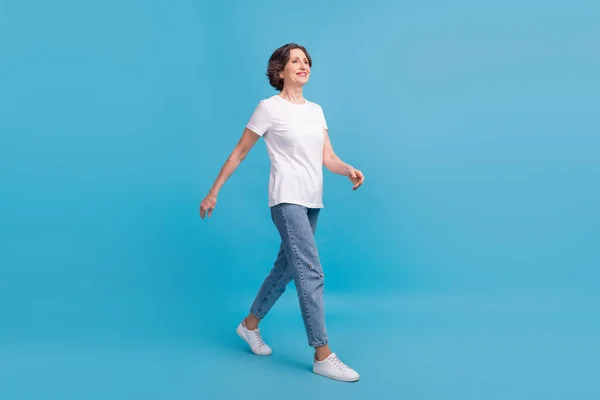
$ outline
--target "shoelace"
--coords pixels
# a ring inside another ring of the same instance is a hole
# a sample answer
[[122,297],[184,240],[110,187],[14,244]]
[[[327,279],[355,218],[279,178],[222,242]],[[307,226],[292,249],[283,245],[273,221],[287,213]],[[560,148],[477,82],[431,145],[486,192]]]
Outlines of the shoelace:
[[337,356],[336,356],[331,359],[331,360],[334,364],[336,366],[341,370],[343,371],[349,367],[341,361]]
[[253,332],[256,338],[258,345],[261,346],[265,345],[265,343],[262,338],[260,334],[260,332],[258,328],[254,329],[256,330],[250,331]]

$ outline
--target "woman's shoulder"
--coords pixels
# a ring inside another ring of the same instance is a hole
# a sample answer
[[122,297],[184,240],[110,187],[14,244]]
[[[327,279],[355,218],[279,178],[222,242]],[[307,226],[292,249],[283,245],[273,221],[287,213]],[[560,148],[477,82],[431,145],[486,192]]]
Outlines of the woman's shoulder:
[[324,112],[322,106],[318,103],[314,101],[310,101],[308,99],[307,102],[313,111],[314,112],[322,114],[324,114]]
[[322,108],[320,104],[314,101],[310,100],[306,99],[308,100],[306,100],[308,104],[316,108],[320,109]]
[[277,100],[278,95],[274,95],[272,96],[259,99],[258,103],[261,104],[271,104],[278,101],[278,98]]

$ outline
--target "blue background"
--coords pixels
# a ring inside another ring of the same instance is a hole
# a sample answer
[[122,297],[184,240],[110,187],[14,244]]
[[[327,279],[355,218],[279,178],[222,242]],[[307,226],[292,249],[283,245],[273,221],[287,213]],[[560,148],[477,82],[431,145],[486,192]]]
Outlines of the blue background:
[[[367,1],[243,2],[107,0],[102,2],[0,0],[0,397],[4,399],[149,399],[236,398],[260,391],[260,398],[319,398],[334,394],[343,398],[486,399],[597,399],[597,361],[600,354],[600,222],[599,23],[600,6],[594,1],[414,2]],[[316,237],[326,274],[327,324],[333,350],[363,376],[357,384],[346,385],[311,374],[311,350],[307,345],[292,286],[261,326],[275,353],[267,358],[252,357],[234,332],[276,256],[279,240],[267,209],[268,157],[261,140],[225,185],[212,219],[200,221],[197,208],[239,137],[258,100],[275,94],[263,74],[272,50],[293,40],[307,47],[315,63],[304,96],[324,107],[335,152],[367,175],[364,187],[354,193],[348,179],[325,172],[325,205]]]

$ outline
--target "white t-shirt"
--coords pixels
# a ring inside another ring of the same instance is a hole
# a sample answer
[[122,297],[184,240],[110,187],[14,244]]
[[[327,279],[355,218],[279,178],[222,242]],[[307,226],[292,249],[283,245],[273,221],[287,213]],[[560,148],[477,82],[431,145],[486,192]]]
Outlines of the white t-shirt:
[[321,105],[308,101],[302,104],[291,103],[278,95],[275,95],[259,102],[246,127],[264,138],[271,163],[271,167],[269,183],[269,207],[282,203],[289,203],[301,205],[310,208],[323,208],[322,196],[323,190],[323,154],[324,132],[327,126],[324,114]]

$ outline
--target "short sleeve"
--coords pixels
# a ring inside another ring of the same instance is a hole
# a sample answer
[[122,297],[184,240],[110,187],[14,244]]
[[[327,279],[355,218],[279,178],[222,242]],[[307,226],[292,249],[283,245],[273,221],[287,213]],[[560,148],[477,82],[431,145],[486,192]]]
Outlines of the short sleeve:
[[246,127],[254,132],[260,136],[262,136],[270,130],[272,123],[272,119],[266,104],[264,100],[260,101],[247,124]]
[[328,130],[328,128],[326,120],[322,107],[319,107],[321,115],[322,120],[322,124],[323,128],[324,129]]

